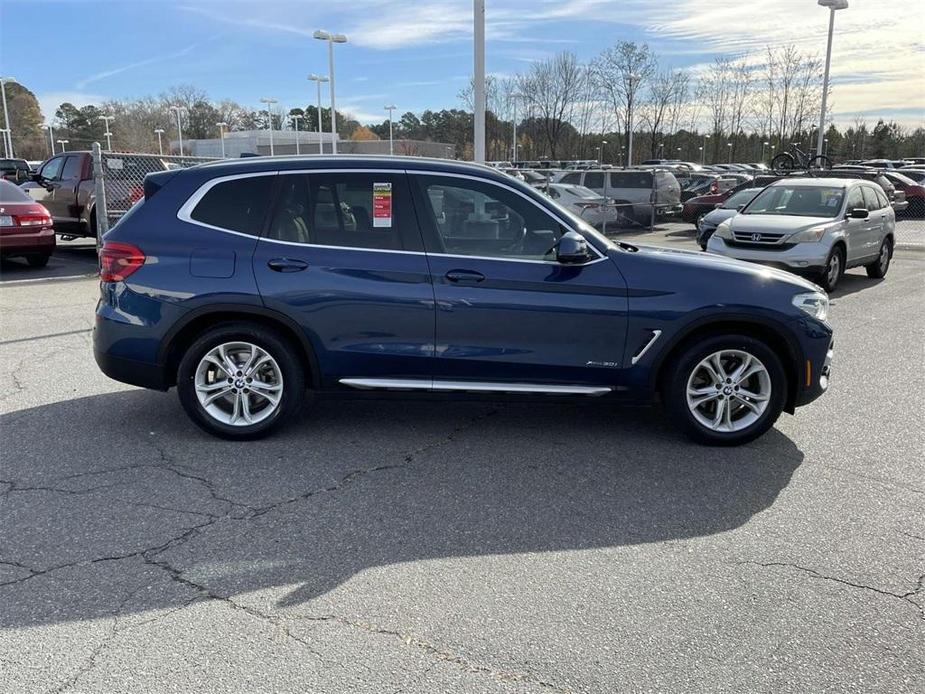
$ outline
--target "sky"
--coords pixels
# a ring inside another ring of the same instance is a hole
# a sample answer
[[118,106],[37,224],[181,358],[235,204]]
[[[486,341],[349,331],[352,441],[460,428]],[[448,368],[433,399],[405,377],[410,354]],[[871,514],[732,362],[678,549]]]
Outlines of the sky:
[[[156,95],[172,85],[190,84],[204,89],[214,101],[227,98],[258,109],[262,97],[277,98],[283,110],[316,102],[315,84],[307,81],[308,73],[327,74],[327,44],[311,38],[315,28],[347,34],[349,43],[335,46],[336,105],[362,122],[383,122],[385,104],[396,104],[397,112],[462,107],[457,95],[472,73],[472,0],[0,0],[0,76],[13,77],[35,92],[47,120],[63,100],[79,106],[106,100]],[[804,49],[824,54],[829,11],[807,0],[486,0],[487,72],[503,77],[529,69],[530,63],[568,49],[585,61],[619,40],[646,42],[657,52],[662,66],[701,69],[718,54],[733,55],[762,50],[766,44],[794,43]],[[837,12],[833,52],[831,114],[836,123],[847,125],[860,115],[872,123],[881,117],[914,127],[925,124],[925,0],[851,0],[849,9]]]

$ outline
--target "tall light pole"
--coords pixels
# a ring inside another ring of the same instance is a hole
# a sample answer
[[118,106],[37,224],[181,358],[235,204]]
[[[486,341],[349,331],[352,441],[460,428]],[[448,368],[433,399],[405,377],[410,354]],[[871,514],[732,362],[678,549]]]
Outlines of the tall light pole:
[[65,145],[69,143],[69,140],[65,139],[58,139],[57,142],[61,147],[61,151],[62,153],[66,151],[66,149]]
[[53,156],[55,152],[53,127],[50,123],[46,126],[49,132],[49,142],[51,155]]
[[603,164],[605,158],[606,144],[608,144],[608,141],[602,139],[601,142],[599,157],[601,158],[599,163]]
[[322,132],[322,116],[321,93],[321,84],[329,81],[329,77],[318,75],[313,73],[308,76],[308,80],[316,82],[317,88],[317,129],[319,140],[319,153],[324,154]]
[[8,111],[5,87],[6,83],[15,83],[17,79],[10,77],[0,77],[0,95],[2,95],[2,100],[4,119],[4,129],[5,127],[4,140],[5,156],[10,159],[14,154],[11,133],[11,126]]
[[628,143],[627,166],[631,167],[633,159],[633,115],[632,111],[635,94],[635,84],[641,80],[641,76],[637,74],[631,74],[628,79],[629,83],[627,119],[628,131]]
[[162,136],[165,131],[161,128],[154,129],[154,131],[157,136],[158,141],[159,153],[160,156],[163,156]]
[[473,0],[474,30],[474,157],[474,162],[485,163],[485,134],[486,106],[485,77],[485,0]]
[[764,141],[762,143],[762,147],[761,162],[764,163],[766,154],[766,147],[770,145],[770,142]]
[[183,142],[182,137],[181,116],[181,112],[185,110],[185,107],[178,105],[174,105],[169,108],[169,110],[174,111],[176,115],[177,127],[178,131],[179,153],[181,157],[183,154]]
[[664,147],[664,143],[659,143],[658,148],[659,146],[659,159],[663,158]]
[[216,123],[216,125],[220,130],[221,154],[221,158],[225,158],[226,154],[225,153],[224,128],[227,127],[227,123],[223,121]]
[[295,139],[296,155],[300,155],[299,128],[299,121],[303,119],[303,116],[298,114],[291,114],[290,118],[295,124],[295,129],[296,137]]
[[732,163],[733,149],[733,143],[731,142],[727,142],[727,147],[729,154],[729,156],[728,163]]
[[109,126],[110,122],[114,120],[114,116],[100,116],[98,119],[104,121],[106,130],[105,131],[105,136],[107,140],[107,151],[112,151],[111,142],[111,134]]
[[389,115],[388,117],[389,127],[389,153],[391,157],[394,153],[393,148],[393,112],[397,107],[394,105],[388,105],[384,106],[384,110],[388,111]]
[[328,32],[323,30],[317,30],[312,34],[315,39],[328,41],[329,55],[329,78],[330,84],[331,120],[332,148],[332,154],[337,154],[336,118],[334,53],[334,43],[346,43],[348,39],[345,35],[341,34]]
[[707,147],[707,141],[710,137],[710,135],[706,134],[703,139],[703,145],[701,148],[701,164],[704,164],[705,159],[704,159]]
[[830,12],[823,86],[816,152],[817,156],[822,155],[827,102],[827,98],[834,26],[835,11],[848,8],[848,0],[817,0],[819,5],[825,7],[829,8]]
[[274,156],[274,147],[271,105],[278,103],[278,100],[274,98],[265,97],[260,99],[260,102],[265,104],[268,117],[268,129],[270,137],[270,156]]
[[512,155],[512,164],[516,164],[517,160],[517,103],[520,98],[522,98],[522,94],[518,93],[511,94],[513,106],[513,118]]

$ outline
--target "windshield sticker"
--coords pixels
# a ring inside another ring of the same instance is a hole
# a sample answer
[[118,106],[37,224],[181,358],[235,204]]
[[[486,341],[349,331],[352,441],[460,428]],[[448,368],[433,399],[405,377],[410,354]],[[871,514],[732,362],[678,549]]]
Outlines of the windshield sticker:
[[373,228],[390,228],[392,225],[392,184],[389,182],[373,182]]

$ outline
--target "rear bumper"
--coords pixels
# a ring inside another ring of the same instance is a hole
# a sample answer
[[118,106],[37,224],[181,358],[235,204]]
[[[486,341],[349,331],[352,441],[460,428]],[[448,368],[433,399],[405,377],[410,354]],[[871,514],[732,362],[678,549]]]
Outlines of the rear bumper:
[[50,228],[36,232],[31,230],[23,233],[11,233],[7,232],[0,235],[0,255],[13,255],[21,253],[37,254],[52,253],[56,246],[56,240],[54,230]]
[[108,377],[121,382],[145,388],[166,391],[169,387],[165,368],[161,365],[119,357],[104,352],[94,346],[94,357],[101,371]]

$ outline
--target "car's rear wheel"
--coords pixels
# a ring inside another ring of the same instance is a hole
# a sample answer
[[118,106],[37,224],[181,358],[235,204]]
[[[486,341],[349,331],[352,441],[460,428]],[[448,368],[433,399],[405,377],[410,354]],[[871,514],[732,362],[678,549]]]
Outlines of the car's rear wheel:
[[32,267],[38,268],[45,267],[48,263],[52,254],[46,253],[44,254],[37,254],[26,256],[27,263]]
[[889,268],[892,255],[892,243],[888,237],[882,242],[878,257],[876,261],[865,266],[868,277],[877,279],[884,278]]
[[305,378],[297,353],[287,340],[267,328],[244,322],[219,325],[201,335],[185,352],[180,362],[177,378],[178,394],[182,405],[192,420],[204,430],[219,437],[231,439],[252,439],[265,436],[297,412],[303,399]]
[[663,393],[666,408],[670,417],[689,437],[703,444],[728,446],[746,443],[765,433],[779,417],[785,403],[787,386],[783,367],[777,354],[763,342],[749,336],[728,334],[712,337],[695,343],[682,353],[664,382]]
[[836,287],[840,281],[845,269],[845,254],[842,246],[835,246],[830,252],[826,260],[823,270],[818,278],[819,284],[828,292],[832,292]]

